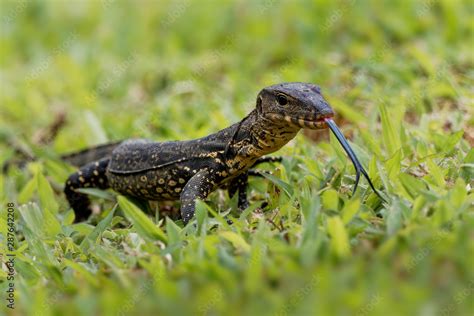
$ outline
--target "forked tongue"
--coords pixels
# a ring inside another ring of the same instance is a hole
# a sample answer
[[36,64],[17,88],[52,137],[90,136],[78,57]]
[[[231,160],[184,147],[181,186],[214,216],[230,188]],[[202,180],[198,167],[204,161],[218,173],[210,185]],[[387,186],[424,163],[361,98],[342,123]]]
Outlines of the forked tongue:
[[335,122],[330,118],[325,118],[324,120],[331,130],[348,155],[352,162],[356,171],[356,175],[355,184],[353,191],[353,196],[357,189],[360,178],[361,172],[367,180],[369,184],[372,189],[377,195],[381,200],[385,201],[375,188],[367,173],[360,162],[344,136],[337,126]]

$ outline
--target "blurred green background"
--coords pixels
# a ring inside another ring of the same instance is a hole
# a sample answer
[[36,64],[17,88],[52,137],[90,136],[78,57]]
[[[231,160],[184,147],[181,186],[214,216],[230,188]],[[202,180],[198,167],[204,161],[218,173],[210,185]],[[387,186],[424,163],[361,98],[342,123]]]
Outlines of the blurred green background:
[[[6,202],[16,203],[17,249],[14,311],[5,307],[6,269],[0,270],[1,310],[13,315],[33,314],[46,315],[240,315],[473,315],[474,287],[474,213],[473,209],[474,123],[473,117],[474,7],[472,1],[361,1],[275,1],[118,1],[1,1],[0,76],[0,163],[17,155],[16,148],[40,158],[38,162],[0,176],[0,220],[2,253],[6,253]],[[354,169],[334,139],[314,133],[302,133],[279,153],[286,157],[282,166],[267,166],[277,178],[251,181],[252,208],[240,215],[225,193],[213,193],[208,204],[200,204],[197,225],[183,228],[180,221],[167,220],[159,213],[144,219],[137,208],[122,202],[115,211],[114,193],[95,200],[103,211],[88,223],[72,224],[72,215],[60,190],[71,168],[58,162],[57,155],[112,140],[139,137],[167,140],[201,137],[236,122],[254,107],[255,96],[265,86],[286,81],[316,82],[338,114],[338,122],[388,202],[382,205],[364,182],[355,197],[351,197]],[[155,225],[139,228],[142,221],[161,224],[167,243],[157,241]],[[230,210],[235,223],[228,227],[219,214]]]

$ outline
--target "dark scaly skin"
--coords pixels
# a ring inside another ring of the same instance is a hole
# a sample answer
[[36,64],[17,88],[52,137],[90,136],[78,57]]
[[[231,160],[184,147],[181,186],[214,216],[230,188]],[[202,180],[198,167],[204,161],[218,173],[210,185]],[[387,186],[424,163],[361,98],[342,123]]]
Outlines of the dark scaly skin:
[[295,137],[301,128],[319,129],[325,127],[324,118],[333,116],[333,111],[323,97],[318,86],[305,83],[282,83],[265,88],[258,94],[256,108],[241,121],[216,133],[199,139],[184,141],[158,142],[140,139],[134,139],[115,144],[100,146],[98,150],[83,151],[81,155],[69,155],[75,158],[75,162],[86,162],[81,157],[94,157],[97,161],[91,162],[69,177],[66,183],[65,192],[69,202],[76,214],[76,220],[86,219],[91,213],[87,196],[76,192],[76,188],[93,187],[103,189],[110,188],[122,194],[148,200],[180,200],[182,220],[186,225],[194,215],[196,199],[204,199],[213,191],[218,188],[228,189],[231,196],[239,191],[239,207],[244,208],[248,205],[246,191],[249,170],[257,164],[273,159],[262,156],[275,152]]

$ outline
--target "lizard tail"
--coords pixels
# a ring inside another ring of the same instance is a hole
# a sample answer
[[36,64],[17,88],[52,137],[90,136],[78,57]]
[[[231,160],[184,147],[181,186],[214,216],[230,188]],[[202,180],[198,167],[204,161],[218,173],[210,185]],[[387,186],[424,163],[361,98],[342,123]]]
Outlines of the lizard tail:
[[[109,157],[114,149],[124,141],[115,142],[104,144],[94,147],[85,149],[77,152],[70,153],[60,156],[61,160],[65,162],[74,166],[79,167],[83,166],[94,161]],[[1,170],[2,173],[7,173],[10,168],[14,166],[22,168],[29,162],[36,160],[32,155],[27,155],[21,152],[20,153],[23,158],[13,158],[5,162],[2,167]]]
[[67,154],[61,156],[61,160],[62,160],[70,164],[78,167],[83,166],[89,163],[103,159],[109,157],[114,149],[124,141],[115,142],[104,144],[94,147],[85,149],[80,151]]

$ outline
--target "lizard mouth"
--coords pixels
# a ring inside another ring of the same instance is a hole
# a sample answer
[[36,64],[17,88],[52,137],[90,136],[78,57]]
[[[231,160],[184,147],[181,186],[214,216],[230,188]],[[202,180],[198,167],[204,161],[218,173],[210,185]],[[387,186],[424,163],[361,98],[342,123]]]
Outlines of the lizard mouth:
[[[307,117],[299,118],[290,118],[291,123],[295,124],[302,128],[317,129],[323,129],[328,127],[328,126],[325,120],[333,117],[333,113],[328,115],[321,115],[316,117],[316,119],[308,119]],[[288,120],[285,116],[285,120],[288,121]]]
[[285,121],[293,125],[301,128],[312,129],[323,129],[328,127],[328,126],[325,120],[333,117],[334,115],[332,114],[318,115],[310,117],[309,116],[301,117],[293,117],[288,115],[284,115],[277,113],[267,113],[266,116],[271,119],[277,121]]

